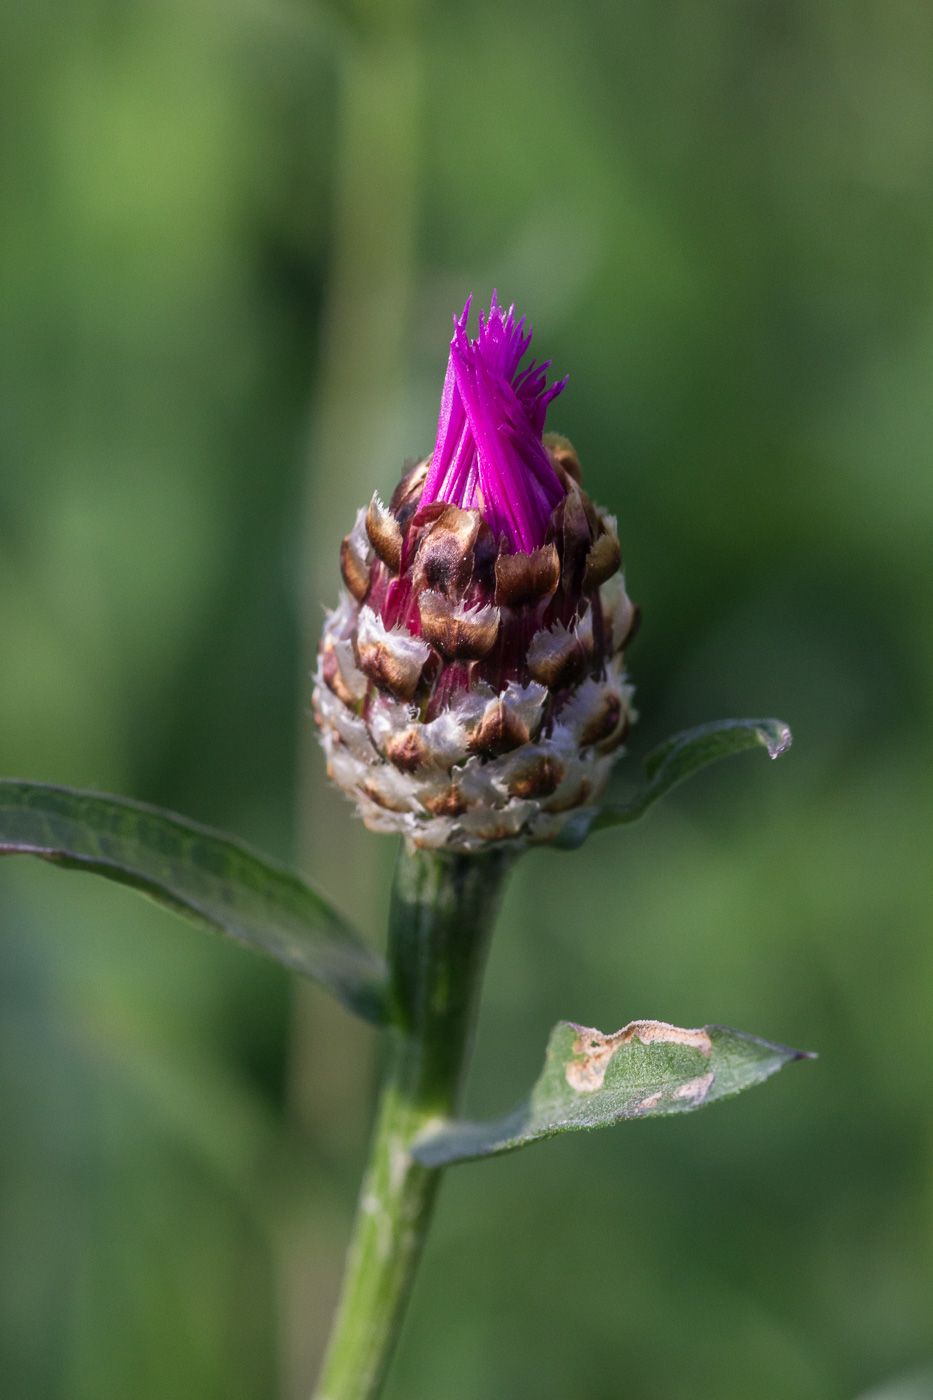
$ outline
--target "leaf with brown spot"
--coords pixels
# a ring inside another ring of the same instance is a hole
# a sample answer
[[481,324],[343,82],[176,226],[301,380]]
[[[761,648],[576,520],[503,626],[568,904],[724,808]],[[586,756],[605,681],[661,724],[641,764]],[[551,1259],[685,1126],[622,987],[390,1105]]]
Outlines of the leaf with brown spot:
[[415,1140],[413,1155],[426,1166],[437,1167],[511,1151],[537,1140],[566,1132],[607,1126],[623,1120],[688,1112],[756,1085],[793,1060],[811,1058],[809,1054],[719,1026],[688,1031],[659,1021],[637,1021],[612,1035],[562,1020],[551,1031],[544,1068],[528,1099],[506,1117],[485,1122],[447,1121],[434,1125]]

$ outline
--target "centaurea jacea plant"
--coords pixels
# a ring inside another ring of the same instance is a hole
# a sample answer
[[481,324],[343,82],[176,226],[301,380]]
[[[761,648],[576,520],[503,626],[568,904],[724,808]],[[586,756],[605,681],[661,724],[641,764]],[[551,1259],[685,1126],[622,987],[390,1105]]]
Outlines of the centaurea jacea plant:
[[616,521],[588,500],[575,453],[565,439],[544,436],[546,411],[565,383],[547,384],[547,365],[522,367],[532,333],[494,300],[474,340],[467,333],[468,305],[454,327],[434,453],[407,471],[386,507],[375,494],[340,548],[344,595],[325,621],[313,702],[331,776],[352,798],[368,827],[403,835],[393,891],[386,961],[303,879],[228,837],[144,804],[43,784],[0,780],[0,854],[27,854],[119,881],[320,981],[357,1015],[387,1028],[392,1042],[338,1315],[316,1394],[319,1400],[371,1400],[381,1390],[444,1166],[516,1149],[541,1137],[640,1117],[688,1112],[759,1082],[800,1053],[723,1027],[682,1029],[657,1020],[634,1020],[611,1035],[565,1020],[553,1028],[542,1073],[527,1099],[504,1119],[461,1120],[458,1105],[486,951],[505,878],[522,850],[545,843],[571,850],[598,829],[631,822],[689,773],[725,755],[761,744],[775,758],[791,743],[788,728],[777,720],[721,721],[679,734],[646,756],[643,782],[625,804],[599,805],[634,714],[622,656],[638,620],[622,581]]
[[639,617],[625,591],[615,519],[593,506],[582,486],[577,456],[565,439],[541,437],[547,408],[566,381],[546,387],[546,365],[518,368],[532,337],[494,299],[474,341],[465,330],[470,303],[455,323],[434,454],[407,471],[386,508],[375,494],[342,544],[341,561],[346,592],[325,626],[314,698],[331,777],[354,798],[367,825],[378,831],[400,831],[419,848],[472,852],[498,841],[548,842],[561,834],[573,812],[601,796],[633,717],[622,655]]

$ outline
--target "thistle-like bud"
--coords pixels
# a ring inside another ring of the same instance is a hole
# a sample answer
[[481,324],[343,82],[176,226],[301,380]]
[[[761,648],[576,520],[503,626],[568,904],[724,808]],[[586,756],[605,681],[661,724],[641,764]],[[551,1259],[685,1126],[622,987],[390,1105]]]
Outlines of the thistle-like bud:
[[434,453],[406,472],[386,507],[376,494],[340,547],[344,589],[338,607],[326,616],[313,699],[331,779],[353,798],[370,829],[402,832],[418,846],[470,852],[491,841],[546,842],[555,837],[574,809],[598,799],[633,718],[622,653],[639,618],[625,591],[615,519],[594,506],[582,488],[578,458],[566,439],[543,433],[546,409],[567,381],[546,386],[547,364],[518,369],[531,341],[530,328],[499,308],[494,294],[488,319],[480,315],[478,337],[472,341],[465,330],[470,303],[455,322]]

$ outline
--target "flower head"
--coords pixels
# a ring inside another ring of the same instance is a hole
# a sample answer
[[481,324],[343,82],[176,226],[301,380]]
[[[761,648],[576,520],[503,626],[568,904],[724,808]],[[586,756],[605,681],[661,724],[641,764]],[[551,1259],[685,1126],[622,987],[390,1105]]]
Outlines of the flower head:
[[554,839],[574,809],[599,797],[633,717],[622,652],[638,621],[622,580],[615,519],[594,507],[582,489],[577,456],[566,439],[542,435],[546,410],[566,381],[546,387],[546,365],[518,368],[532,337],[511,310],[504,315],[494,299],[474,341],[466,333],[467,308],[455,324],[434,453],[405,474],[386,507],[376,494],[340,547],[345,594],[326,619],[313,698],[331,778],[353,797],[369,827],[402,832],[419,845],[469,851],[496,840],[539,842]]
[[472,298],[468,299],[461,317],[456,319],[442,397],[437,439],[421,502],[445,501],[465,509],[477,508],[497,539],[504,538],[508,550],[530,552],[543,544],[552,511],[565,494],[542,441],[547,406],[565,388],[566,378],[546,388],[546,372],[551,362],[538,366],[533,360],[523,372],[518,369],[532,339],[530,326],[525,334],[525,318],[515,322],[514,305],[504,315],[494,291],[488,319],[480,311],[478,336],[472,341],[465,330]]

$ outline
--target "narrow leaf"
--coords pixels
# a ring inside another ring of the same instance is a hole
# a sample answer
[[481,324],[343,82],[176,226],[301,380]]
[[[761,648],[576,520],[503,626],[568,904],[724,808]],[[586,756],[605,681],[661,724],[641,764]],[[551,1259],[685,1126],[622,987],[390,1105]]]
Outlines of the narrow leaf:
[[565,1132],[607,1126],[621,1120],[688,1112],[757,1084],[791,1061],[811,1055],[716,1025],[689,1031],[651,1020],[634,1022],[612,1035],[562,1020],[551,1032],[544,1069],[527,1100],[504,1118],[483,1122],[447,1121],[427,1130],[416,1140],[412,1154],[425,1165],[434,1167],[512,1151],[533,1141]]
[[653,803],[694,772],[719,759],[760,746],[764,747],[772,759],[776,759],[791,746],[792,736],[788,725],[777,719],[738,719],[713,722],[677,734],[650,751],[643,761],[644,784],[627,803],[582,809],[567,823],[555,844],[564,849],[577,849],[592,831],[632,822],[641,817]]
[[351,1010],[374,1023],[385,1019],[385,967],[354,930],[325,900],[290,870],[256,853],[237,840],[166,811],[129,800],[45,784],[0,779],[0,855],[30,854],[63,867],[96,873],[139,890],[167,907],[229,936],[324,984]]

